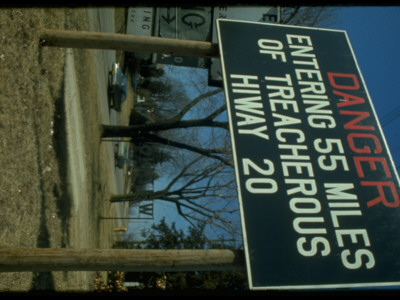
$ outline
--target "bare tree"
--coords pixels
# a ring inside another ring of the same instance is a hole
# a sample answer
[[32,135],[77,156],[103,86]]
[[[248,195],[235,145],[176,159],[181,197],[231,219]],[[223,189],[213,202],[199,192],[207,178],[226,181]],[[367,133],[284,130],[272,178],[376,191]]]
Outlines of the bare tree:
[[186,128],[195,127],[202,127],[206,126],[217,127],[225,129],[228,129],[228,122],[220,122],[213,120],[216,118],[227,109],[225,104],[217,108],[211,113],[204,117],[199,119],[187,120],[183,120],[184,116],[199,103],[204,100],[223,91],[222,89],[216,89],[200,95],[191,101],[186,105],[174,116],[169,119],[160,121],[150,124],[143,124],[128,126],[122,126],[102,125],[102,138],[113,137],[136,137],[141,134],[147,132]]
[[281,11],[282,15],[281,23],[285,24],[306,26],[313,27],[317,26],[321,27],[331,25],[334,21],[336,15],[337,7],[331,6],[293,6],[291,7],[282,7]]
[[138,190],[131,194],[117,195],[111,195],[110,202],[124,202],[137,203],[147,199],[159,200],[174,204],[177,210],[177,213],[193,226],[195,226],[200,223],[205,223],[212,227],[231,233],[238,230],[233,230],[233,217],[238,210],[238,205],[236,192],[235,181],[232,168],[228,167],[223,163],[213,161],[200,155],[184,165],[176,175],[171,177],[163,188],[154,191]]
[[219,106],[212,111],[199,118],[194,117],[191,119],[184,119],[185,115],[196,109],[202,101],[209,99],[209,98],[222,92],[222,89],[214,89],[198,96],[189,102],[172,117],[168,119],[157,121],[153,123],[145,123],[137,125],[125,126],[101,125],[102,131],[102,139],[113,137],[125,137],[132,138],[132,143],[145,143],[145,142],[162,144],[166,146],[188,150],[220,161],[227,165],[233,166],[231,160],[224,155],[232,153],[227,147],[219,147],[205,148],[193,143],[193,139],[186,141],[179,141],[170,137],[164,137],[161,133],[171,130],[178,129],[184,129],[206,127],[214,129],[220,129],[227,131],[229,127],[228,121],[218,121],[217,119],[222,113],[226,111],[226,104],[224,103]]

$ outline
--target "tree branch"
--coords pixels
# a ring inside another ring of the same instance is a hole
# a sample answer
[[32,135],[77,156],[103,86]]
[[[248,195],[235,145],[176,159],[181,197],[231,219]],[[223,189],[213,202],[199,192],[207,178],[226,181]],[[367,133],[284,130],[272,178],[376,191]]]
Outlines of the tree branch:
[[217,149],[208,149],[194,146],[164,138],[157,135],[151,134],[145,134],[138,137],[138,142],[149,142],[158,143],[174,147],[191,151],[202,155],[211,158],[218,160],[228,166],[234,167],[232,163],[224,158],[215,153],[227,153]]
[[224,90],[222,89],[216,89],[200,95],[198,97],[188,103],[176,116],[172,118],[172,120],[177,121],[181,120],[186,113],[193,107],[197,104],[201,102],[203,100],[207,98],[217,94]]

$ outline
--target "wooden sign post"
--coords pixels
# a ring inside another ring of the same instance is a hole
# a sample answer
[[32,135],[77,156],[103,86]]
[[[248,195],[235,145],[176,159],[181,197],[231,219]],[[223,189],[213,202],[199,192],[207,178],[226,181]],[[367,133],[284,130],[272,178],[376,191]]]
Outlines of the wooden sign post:
[[207,42],[191,41],[166,38],[133,35],[110,33],[78,31],[43,29],[40,34],[40,42],[41,46],[75,48],[96,49],[106,49],[119,50],[131,52],[156,53],[183,56],[214,58],[219,56],[218,44]]
[[196,271],[223,270],[236,270],[245,268],[243,252],[221,249],[206,250],[202,249],[196,250],[169,250],[147,249],[31,249],[0,249],[0,272],[18,272],[29,271],[33,272],[56,271],[120,271],[153,272]]

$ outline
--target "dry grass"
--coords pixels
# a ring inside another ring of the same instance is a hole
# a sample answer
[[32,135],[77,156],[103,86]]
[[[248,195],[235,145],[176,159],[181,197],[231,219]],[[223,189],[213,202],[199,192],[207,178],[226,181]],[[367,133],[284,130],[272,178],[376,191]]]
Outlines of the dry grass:
[[[80,231],[84,230],[88,239],[85,246],[96,248],[101,247],[110,247],[111,239],[110,229],[98,218],[110,210],[110,203],[106,201],[109,191],[105,147],[100,141],[99,127],[100,115],[96,97],[97,89],[92,53],[88,50],[74,50],[75,62],[78,78],[80,95],[82,112],[85,117],[85,152],[89,199],[88,206],[89,216],[76,216],[71,211],[72,202],[67,177],[66,131],[64,109],[64,75],[65,49],[51,48],[40,48],[38,41],[38,29],[45,28],[80,30],[88,30],[87,19],[85,9],[0,9],[0,16],[0,209],[0,247],[19,248],[45,248],[80,247]],[[87,280],[83,283],[82,272],[64,272],[42,273],[20,272],[18,273],[0,273],[0,291],[26,291],[34,289],[48,289],[62,291],[88,289],[88,285],[95,276],[94,272],[85,275]],[[77,228],[77,218],[86,217],[86,228]]]
[[[61,235],[55,235],[54,231],[61,231],[61,225],[56,202],[55,193],[61,194],[62,182],[59,176],[59,167],[52,134],[56,100],[62,98],[63,67],[64,63],[64,51],[58,49],[54,51],[39,50],[37,28],[49,27],[54,28],[64,28],[65,15],[63,11],[45,10],[4,9],[0,11],[1,52],[0,71],[0,164],[2,168],[0,183],[0,210],[1,214],[0,233],[0,245],[14,248],[32,248],[49,245],[55,247],[61,244]],[[30,288],[32,282],[30,273],[0,274],[0,289],[25,290]]]

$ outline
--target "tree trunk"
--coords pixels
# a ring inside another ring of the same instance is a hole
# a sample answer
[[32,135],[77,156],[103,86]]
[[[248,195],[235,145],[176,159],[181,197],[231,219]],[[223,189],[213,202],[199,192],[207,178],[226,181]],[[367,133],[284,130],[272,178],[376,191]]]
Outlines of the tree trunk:
[[140,134],[141,133],[132,126],[123,126],[107,125],[103,124],[101,125],[102,135],[101,133],[102,138],[121,137],[127,137],[134,138],[139,136]]
[[232,163],[221,156],[217,154],[222,152],[216,149],[206,149],[192,145],[183,143],[176,141],[171,140],[146,131],[142,132],[135,126],[118,126],[106,125],[102,125],[102,138],[113,137],[127,137],[132,138],[132,143],[144,143],[146,142],[151,143],[155,143],[186,150],[194,152],[202,155],[208,157],[216,159],[222,162],[228,166],[233,166]]
[[146,200],[151,200],[156,198],[156,194],[154,192],[150,191],[142,191],[137,193],[131,194],[112,194],[110,197],[110,202],[126,202],[137,203]]
[[173,129],[195,128],[198,127],[208,127],[210,128],[215,127],[224,129],[229,131],[229,126],[228,122],[222,122],[203,119],[195,120],[176,121],[172,120],[153,124],[147,124],[127,126],[109,125],[102,124],[102,138],[113,137],[137,137],[143,134],[152,132],[163,131]]

